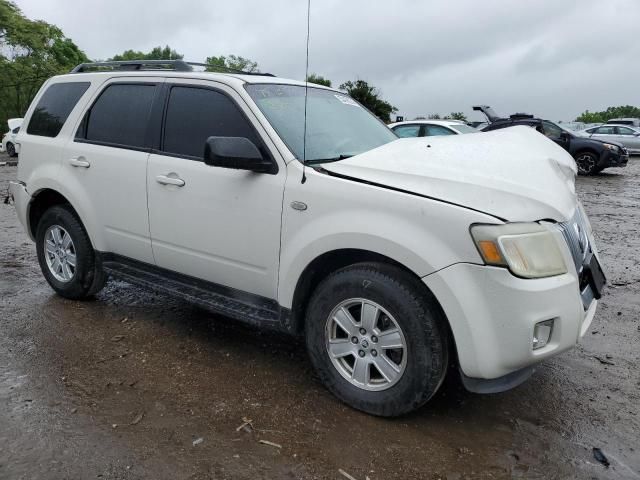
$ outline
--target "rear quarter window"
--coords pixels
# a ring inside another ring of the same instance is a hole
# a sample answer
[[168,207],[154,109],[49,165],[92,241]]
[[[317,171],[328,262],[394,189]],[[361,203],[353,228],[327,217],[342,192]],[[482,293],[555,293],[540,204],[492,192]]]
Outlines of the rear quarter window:
[[89,87],[90,82],[69,82],[50,85],[39,100],[30,119],[27,129],[28,134],[55,138],[59,133],[71,112],[79,100]]

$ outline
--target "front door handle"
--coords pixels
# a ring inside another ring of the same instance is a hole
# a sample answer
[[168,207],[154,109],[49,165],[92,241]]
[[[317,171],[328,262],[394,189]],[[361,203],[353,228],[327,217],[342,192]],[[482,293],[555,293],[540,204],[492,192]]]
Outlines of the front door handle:
[[183,187],[185,185],[185,181],[178,177],[171,177],[164,175],[160,175],[156,177],[156,181],[160,184],[165,185],[171,185],[179,187]]
[[90,162],[88,161],[83,157],[75,157],[70,159],[69,159],[68,163],[73,167],[88,168],[90,167]]

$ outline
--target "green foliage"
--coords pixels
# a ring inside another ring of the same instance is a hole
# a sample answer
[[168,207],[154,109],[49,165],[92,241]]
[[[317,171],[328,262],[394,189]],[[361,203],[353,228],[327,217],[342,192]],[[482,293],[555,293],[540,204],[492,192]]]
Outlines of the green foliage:
[[153,48],[150,52],[146,53],[140,51],[128,50],[124,51],[122,54],[116,55],[109,60],[116,61],[139,60],[174,60],[183,59],[183,55],[172,49],[167,45],[163,48],[159,46]]
[[358,80],[354,81],[348,81],[340,85],[340,89],[348,92],[350,96],[359,102],[367,108],[385,123],[391,123],[391,114],[397,112],[397,108],[381,98],[381,94],[378,89],[369,85],[365,80]]
[[231,70],[237,70],[254,73],[259,71],[257,62],[251,60],[240,56],[232,55],[223,56],[215,57],[217,56],[207,57],[205,63],[209,65],[206,69],[206,71],[215,72],[223,72]]
[[625,118],[629,117],[634,118],[640,118],[640,108],[628,105],[624,106],[610,107],[604,111],[598,112],[590,112],[587,110],[575,119],[577,120],[575,121],[587,123],[604,123],[609,120],[615,118]]
[[330,80],[323,77],[314,73],[312,73],[307,76],[307,82],[321,85],[329,87],[331,87],[332,84]]
[[467,119],[463,112],[453,112],[444,118],[446,119],[450,119],[457,120],[465,122],[467,122]]
[[441,119],[440,115],[437,113],[433,113],[435,114],[429,114],[427,118],[430,119],[434,120],[438,120]]
[[85,54],[55,26],[42,21],[34,21],[26,18],[12,1],[0,0],[0,133],[5,131],[7,118],[23,116],[31,101],[44,81],[54,75],[67,72],[75,66],[88,60]]

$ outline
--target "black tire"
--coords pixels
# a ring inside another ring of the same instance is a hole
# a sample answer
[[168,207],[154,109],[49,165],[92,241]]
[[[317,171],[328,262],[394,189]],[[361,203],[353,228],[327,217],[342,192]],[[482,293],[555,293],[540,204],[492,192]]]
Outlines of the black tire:
[[[88,235],[81,222],[71,207],[64,205],[57,205],[48,209],[42,216],[38,224],[36,232],[36,247],[38,259],[43,275],[52,288],[60,295],[66,298],[77,300],[88,298],[99,292],[105,285],[107,277],[96,255]],[[70,235],[76,255],[75,270],[71,279],[67,281],[61,281],[54,276],[47,263],[45,255],[45,236],[48,229],[53,226],[60,226]]]
[[588,151],[583,151],[576,153],[575,158],[576,164],[578,168],[578,174],[583,175],[594,175],[602,170],[598,168],[598,157],[595,153]]
[[14,144],[10,142],[8,142],[6,146],[6,150],[9,157],[16,157],[17,155]]
[[[324,385],[339,399],[354,408],[374,415],[387,417],[398,416],[414,410],[425,404],[436,392],[444,380],[448,365],[448,331],[446,323],[434,297],[421,285],[419,280],[407,272],[393,266],[377,263],[360,263],[340,269],[324,279],[314,292],[308,306],[306,318],[306,342],[311,361]],[[329,316],[341,302],[354,298],[373,301],[382,307],[393,317],[403,333],[406,344],[406,365],[400,379],[384,390],[372,391],[358,387],[345,378],[334,365],[327,351],[326,338],[326,327]]]

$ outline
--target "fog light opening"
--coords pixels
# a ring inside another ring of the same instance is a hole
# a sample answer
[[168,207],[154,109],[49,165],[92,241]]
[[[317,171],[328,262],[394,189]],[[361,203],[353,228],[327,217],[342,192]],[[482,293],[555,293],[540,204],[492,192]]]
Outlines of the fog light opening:
[[552,319],[536,323],[534,330],[532,348],[534,350],[539,349],[545,347],[549,343],[551,336],[553,328],[554,320]]

